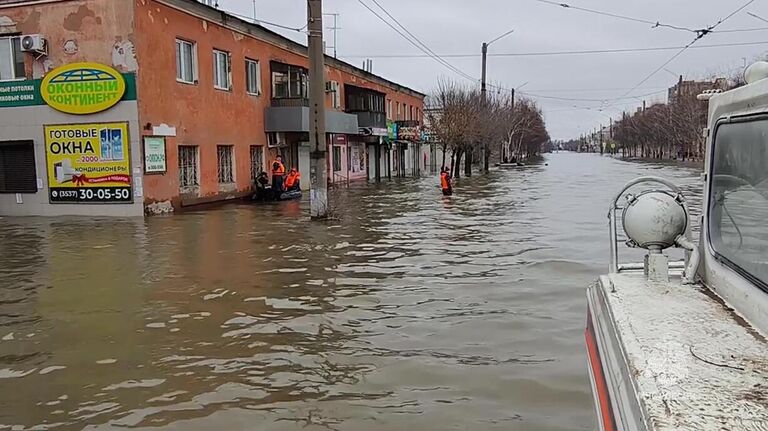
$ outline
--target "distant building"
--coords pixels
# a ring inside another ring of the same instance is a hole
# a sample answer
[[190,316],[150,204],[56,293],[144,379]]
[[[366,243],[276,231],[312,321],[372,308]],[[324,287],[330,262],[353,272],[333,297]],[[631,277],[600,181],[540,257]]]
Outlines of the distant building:
[[685,81],[681,75],[677,84],[668,89],[668,103],[671,104],[690,101],[695,101],[697,96],[707,90],[720,89],[724,91],[727,90],[728,82],[726,78],[718,78],[712,81]]

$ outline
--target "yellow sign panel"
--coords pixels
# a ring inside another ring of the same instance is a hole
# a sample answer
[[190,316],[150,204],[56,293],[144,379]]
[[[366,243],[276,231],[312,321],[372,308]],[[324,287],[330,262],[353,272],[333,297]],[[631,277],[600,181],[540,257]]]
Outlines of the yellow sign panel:
[[56,125],[44,126],[49,192],[49,198],[51,203],[81,203],[132,202],[128,123],[99,123],[95,124]]
[[53,108],[62,112],[74,114],[89,114],[103,111],[113,106],[119,102],[125,93],[126,85],[124,78],[119,72],[108,66],[95,63],[73,63],[55,69],[48,73],[41,83],[41,96],[46,103]]

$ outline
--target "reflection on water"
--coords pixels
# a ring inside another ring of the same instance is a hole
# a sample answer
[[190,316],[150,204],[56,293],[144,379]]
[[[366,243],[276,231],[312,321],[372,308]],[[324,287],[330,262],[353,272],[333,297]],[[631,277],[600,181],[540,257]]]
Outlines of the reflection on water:
[[700,196],[697,171],[668,166],[638,165],[595,156],[563,153],[548,156],[548,164],[460,180],[453,198],[441,197],[436,177],[371,186],[363,183],[337,193],[338,222],[309,223],[306,201],[257,206],[233,205],[214,210],[140,220],[69,218],[0,220],[0,429],[107,429],[126,427],[173,429],[345,430],[464,429],[588,430],[595,427],[582,338],[585,315],[584,287],[608,266],[606,207],[621,183],[641,174],[661,174],[683,183],[689,194]]

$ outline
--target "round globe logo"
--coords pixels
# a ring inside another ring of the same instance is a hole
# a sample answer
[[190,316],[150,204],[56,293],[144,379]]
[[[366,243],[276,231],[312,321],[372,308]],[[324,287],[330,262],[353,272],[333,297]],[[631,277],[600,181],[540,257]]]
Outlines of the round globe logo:
[[103,111],[117,104],[125,94],[126,86],[124,78],[117,70],[105,65],[94,63],[73,63],[55,69],[48,73],[41,83],[41,96],[49,106],[62,112],[73,114],[89,114]]

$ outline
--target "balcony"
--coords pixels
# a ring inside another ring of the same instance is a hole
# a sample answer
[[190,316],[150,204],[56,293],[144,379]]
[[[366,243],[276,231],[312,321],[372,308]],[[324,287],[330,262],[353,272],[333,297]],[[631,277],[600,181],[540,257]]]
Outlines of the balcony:
[[386,128],[386,114],[382,112],[362,111],[349,111],[350,114],[355,114],[358,119],[358,123],[359,127],[372,128]]
[[[310,132],[310,123],[309,121],[310,111],[309,107],[300,105],[292,106],[274,106],[274,105],[265,109],[265,131],[270,132]],[[358,123],[358,119],[356,115],[330,110],[326,110],[326,132],[336,134],[357,134],[359,130]],[[272,99],[275,100],[294,100],[299,101],[302,99]]]
[[309,100],[306,98],[271,98],[271,107],[309,107]]

